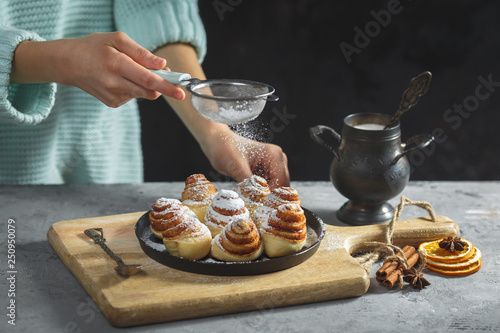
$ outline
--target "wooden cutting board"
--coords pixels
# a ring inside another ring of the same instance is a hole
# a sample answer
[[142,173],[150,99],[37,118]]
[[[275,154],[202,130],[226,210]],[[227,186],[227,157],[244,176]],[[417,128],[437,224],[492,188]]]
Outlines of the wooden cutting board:
[[[142,251],[134,231],[135,224],[144,212],[66,221],[54,223],[49,230],[47,236],[50,243],[67,267],[82,285],[111,324],[122,327],[254,310],[264,310],[273,308],[363,295],[368,290],[370,279],[366,272],[349,254],[365,250],[363,243],[367,241],[384,241],[386,224],[355,227],[339,227],[326,225],[326,234],[318,250],[311,258],[299,265],[282,271],[267,274],[250,276],[212,276],[185,272],[162,265],[151,259]],[[450,235],[458,235],[458,225],[447,217],[438,216],[437,222],[432,222],[429,217],[398,221],[394,235],[394,244],[401,246],[408,245],[418,246],[421,242],[438,239]],[[143,270],[137,274],[129,277],[122,277],[113,270],[116,264],[100,247],[84,234],[84,229],[102,227],[107,245],[127,263],[132,264],[138,263],[143,265]]]

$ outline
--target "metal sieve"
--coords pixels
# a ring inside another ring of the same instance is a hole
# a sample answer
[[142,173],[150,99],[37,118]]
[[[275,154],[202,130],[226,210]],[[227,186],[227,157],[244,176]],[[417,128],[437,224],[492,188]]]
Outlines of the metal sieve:
[[230,124],[237,124],[249,121],[255,119],[263,110],[267,101],[277,101],[279,98],[273,94],[275,90],[273,87],[267,84],[254,81],[229,79],[218,79],[200,80],[195,78],[191,78],[190,74],[173,72],[162,70],[151,70],[173,84],[182,85],[186,85],[186,89],[191,93],[191,102],[196,111],[204,117],[210,120],[221,123]]

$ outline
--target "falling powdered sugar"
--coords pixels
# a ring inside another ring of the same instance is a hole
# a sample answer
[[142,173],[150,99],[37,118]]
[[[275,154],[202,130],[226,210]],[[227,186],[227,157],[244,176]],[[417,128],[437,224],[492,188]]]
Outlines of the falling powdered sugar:
[[241,153],[243,157],[247,158],[260,158],[264,159],[268,156],[265,156],[265,151],[260,147],[255,145],[255,141],[262,142],[267,142],[266,137],[267,129],[266,125],[253,120],[252,122],[248,122],[234,125],[231,126],[232,131],[238,135],[236,136],[227,137],[223,136],[223,138],[231,142],[228,143],[235,148]]
[[252,175],[252,176],[237,184],[233,189],[239,196],[247,205],[255,205],[260,206],[262,202],[265,198],[270,192],[270,190],[265,179],[261,177],[256,175]]

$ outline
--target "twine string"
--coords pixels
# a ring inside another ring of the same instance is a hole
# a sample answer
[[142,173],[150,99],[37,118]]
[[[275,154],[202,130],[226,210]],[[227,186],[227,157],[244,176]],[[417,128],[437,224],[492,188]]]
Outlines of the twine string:
[[[423,209],[427,210],[433,222],[437,220],[436,215],[430,203],[423,201],[413,201],[402,195],[399,205],[395,207],[392,218],[386,229],[385,239],[385,243],[381,242],[365,242],[364,245],[371,246],[376,246],[373,251],[364,254],[357,257],[356,259],[369,275],[371,270],[371,266],[382,257],[384,257],[384,264],[388,261],[396,261],[403,266],[404,269],[409,269],[408,263],[401,248],[393,245],[393,236],[396,224],[399,220],[403,209],[405,206],[414,205]],[[418,271],[419,272],[425,267],[426,259],[425,254],[421,254],[419,253],[422,263]],[[403,288],[403,278],[401,274],[399,281],[400,288]],[[400,252],[400,256],[395,254]]]
[[416,270],[417,273],[421,273],[421,271],[425,268],[427,261],[427,257],[425,253],[423,252],[419,252],[419,256],[420,256],[421,263],[420,267]]

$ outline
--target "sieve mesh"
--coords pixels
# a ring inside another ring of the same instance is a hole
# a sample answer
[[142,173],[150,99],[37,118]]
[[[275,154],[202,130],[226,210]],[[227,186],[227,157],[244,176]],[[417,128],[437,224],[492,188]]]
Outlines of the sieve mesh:
[[[191,101],[193,106],[201,115],[210,120],[227,124],[237,124],[255,119],[263,110],[269,96],[274,93],[274,88],[266,84],[252,81],[240,80],[209,80],[203,81],[195,80],[186,87],[191,93]],[[274,100],[278,100],[275,96]]]

